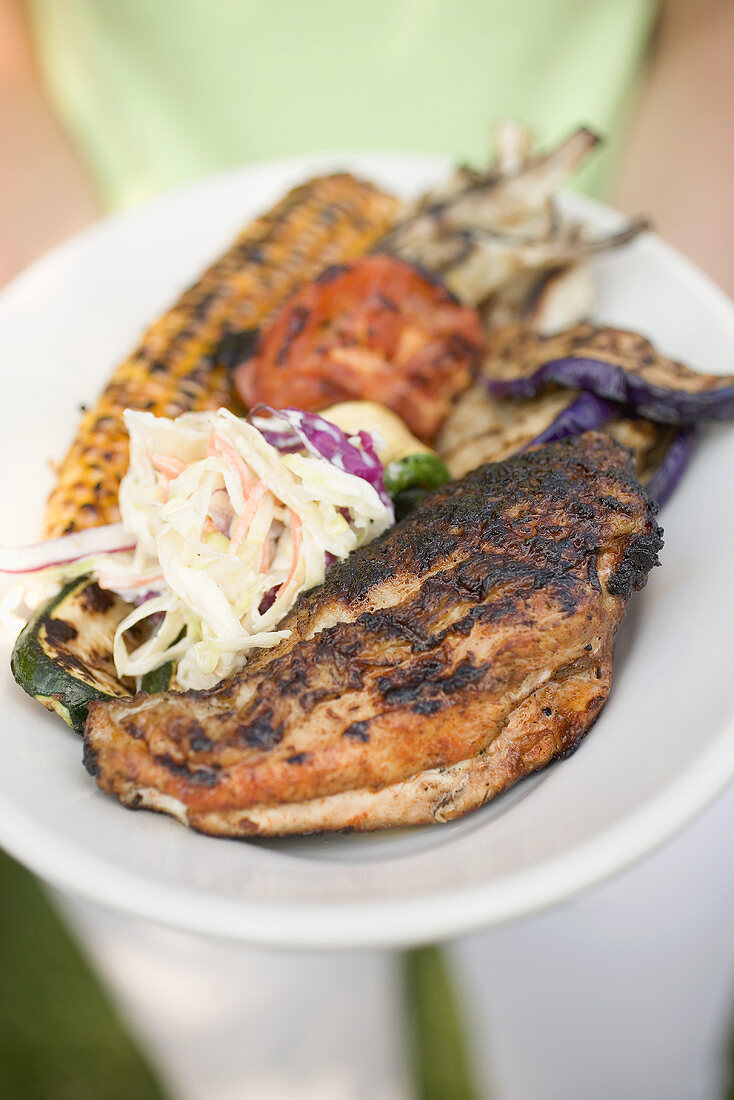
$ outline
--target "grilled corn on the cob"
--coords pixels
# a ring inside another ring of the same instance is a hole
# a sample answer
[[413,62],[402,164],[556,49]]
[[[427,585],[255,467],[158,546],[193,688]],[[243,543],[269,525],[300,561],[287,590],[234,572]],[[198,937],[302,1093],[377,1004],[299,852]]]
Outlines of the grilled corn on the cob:
[[232,246],[171,309],[146,332],[138,349],[118,368],[96,404],[85,415],[70,451],[60,468],[58,482],[49,499],[44,520],[47,537],[118,520],[117,491],[128,462],[128,441],[121,414],[125,408],[143,409],[170,418],[187,411],[234,405],[227,367],[247,331],[263,323],[297,285],[317,275],[325,266],[352,258],[367,250],[388,229],[397,211],[397,201],[374,186],[344,173],[315,179],[293,190],[276,206],[245,229]]

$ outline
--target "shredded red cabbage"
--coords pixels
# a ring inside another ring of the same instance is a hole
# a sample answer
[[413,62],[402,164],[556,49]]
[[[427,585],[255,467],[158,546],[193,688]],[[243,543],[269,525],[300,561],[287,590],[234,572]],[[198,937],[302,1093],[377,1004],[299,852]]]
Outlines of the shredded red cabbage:
[[[345,472],[360,477],[373,486],[385,505],[392,509],[392,502],[384,487],[384,467],[377,455],[371,435],[365,431],[360,431],[357,436],[348,437],[340,428],[317,414],[293,408],[279,410],[267,405],[257,405],[248,416],[248,421],[258,428],[267,442],[283,453],[291,453],[304,449],[313,455],[326,460]],[[354,439],[359,439],[359,446],[355,445]],[[266,422],[263,414],[271,419]]]
[[37,572],[50,567],[60,567],[96,554],[107,554],[133,550],[136,542],[120,522],[73,532],[35,545],[14,548],[0,547],[0,573],[23,574]]

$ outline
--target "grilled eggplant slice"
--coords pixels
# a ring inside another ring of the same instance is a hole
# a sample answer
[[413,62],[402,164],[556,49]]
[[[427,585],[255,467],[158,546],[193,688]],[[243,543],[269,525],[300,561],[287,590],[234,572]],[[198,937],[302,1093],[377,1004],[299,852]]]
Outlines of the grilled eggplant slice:
[[453,477],[462,477],[486,462],[497,462],[543,444],[595,429],[603,430],[632,453],[638,478],[650,497],[660,505],[666,503],[682,477],[695,449],[697,434],[695,427],[660,424],[632,416],[625,407],[598,397],[587,391],[552,389],[523,400],[497,400],[491,397],[480,379],[459,399],[445,423],[436,445]]
[[629,331],[583,323],[553,337],[544,337],[518,323],[511,323],[493,334],[489,356],[484,367],[483,380],[492,396],[497,399],[534,397],[548,387],[557,385],[591,391],[602,399],[616,401],[647,420],[665,424],[685,424],[734,418],[734,375],[720,376],[698,372],[659,353],[645,337]]
[[89,701],[129,696],[134,693],[133,681],[122,681],[117,677],[112,656],[112,640],[117,626],[130,607],[114,593],[102,590],[86,576],[71,581],[31,618],[17,639],[11,658],[11,668],[18,685],[50,710],[55,711],[77,732],[82,732]]

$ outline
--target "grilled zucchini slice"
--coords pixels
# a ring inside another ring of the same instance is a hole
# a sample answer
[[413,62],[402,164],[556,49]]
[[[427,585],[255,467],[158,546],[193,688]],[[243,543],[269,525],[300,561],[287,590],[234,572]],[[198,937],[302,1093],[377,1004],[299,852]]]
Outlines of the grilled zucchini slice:
[[133,681],[122,681],[117,677],[112,656],[112,642],[116,627],[130,608],[119,596],[101,589],[86,576],[67,583],[26,625],[17,639],[11,658],[12,672],[19,685],[48,709],[57,712],[75,731],[82,732],[89,701],[133,695]]

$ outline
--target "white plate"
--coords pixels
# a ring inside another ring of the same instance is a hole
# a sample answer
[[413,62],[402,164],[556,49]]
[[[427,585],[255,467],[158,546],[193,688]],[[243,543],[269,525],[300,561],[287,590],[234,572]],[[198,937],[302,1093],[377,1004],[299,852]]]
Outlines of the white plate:
[[[97,791],[81,765],[80,739],[16,688],[9,670],[7,640],[0,651],[0,686],[3,720],[0,737],[0,844],[51,883],[112,907],[179,927],[268,945],[317,947],[402,944],[442,937],[518,917],[558,902],[637,859],[685,823],[728,782],[734,771],[734,597],[732,593],[734,430],[712,428],[662,520],[666,531],[663,566],[633,601],[618,640],[613,696],[594,729],[572,758],[546,770],[461,822],[382,835],[239,842],[206,838],[154,813],[131,813]],[[324,169],[346,165],[407,196],[440,179],[449,166],[435,158],[395,155],[359,155],[282,160],[220,175],[94,227],[33,266],[0,296],[0,355],[3,389],[0,478],[6,544],[35,539],[45,494],[51,483],[48,459],[62,454],[77,424],[79,403],[91,400],[140,332],[229,240],[235,230],[294,183]],[[664,244],[650,235],[598,265],[598,318],[640,329],[666,350],[710,371],[723,372],[732,367],[734,309],[719,291]],[[570,195],[567,202],[601,229],[617,224],[616,214]]]

